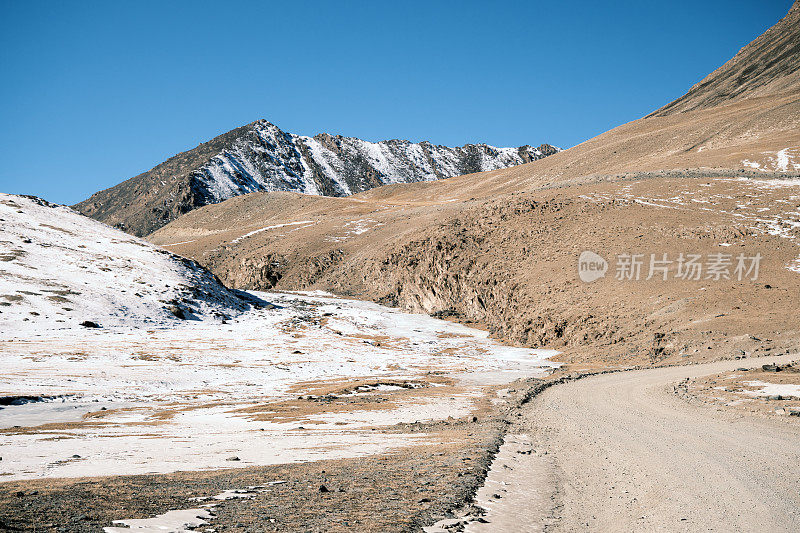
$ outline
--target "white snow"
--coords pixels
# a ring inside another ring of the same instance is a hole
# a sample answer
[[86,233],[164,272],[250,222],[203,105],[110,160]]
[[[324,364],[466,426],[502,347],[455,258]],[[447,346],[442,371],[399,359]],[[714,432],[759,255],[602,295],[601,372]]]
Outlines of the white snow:
[[360,235],[378,227],[385,225],[372,219],[360,219],[347,222],[342,226],[342,231],[337,235],[328,235],[325,240],[329,242],[342,242],[347,240],[353,236]]
[[776,153],[776,164],[777,170],[784,171],[788,171],[790,163],[789,148],[780,151]]
[[245,234],[231,241],[231,245],[237,243],[243,240],[248,237],[267,231],[280,228],[289,226],[302,225],[312,225],[316,222],[311,220],[307,220],[305,221],[301,221],[291,222],[274,225],[269,226],[258,229]]
[[742,382],[746,385],[760,388],[756,391],[744,391],[744,394],[756,396],[770,396],[779,395],[785,397],[800,399],[800,385],[794,384],[780,384],[770,383],[758,380]]
[[[172,510],[148,519],[135,519],[117,520],[112,523],[128,527],[104,527],[104,533],[124,533],[128,532],[151,533],[179,533],[196,531],[199,526],[208,525],[208,521],[216,517],[213,513],[219,503],[205,504],[202,507],[182,510]],[[233,499],[249,499],[259,493],[264,492],[264,486],[252,486],[245,489],[230,489],[211,497],[192,498],[192,500],[200,502],[209,501],[222,502]],[[283,482],[283,481],[269,482],[269,486]],[[210,528],[204,531],[215,531]]]
[[191,240],[187,241],[183,241],[175,243],[165,244],[161,245],[162,247],[165,246],[176,246],[180,245],[189,244],[196,241],[197,240]]
[[747,159],[742,161],[743,166],[757,170],[767,172],[784,172],[800,170],[800,147],[788,147],[775,152],[763,152],[761,155],[761,161],[754,161]]
[[[317,292],[300,294],[254,293],[257,297],[279,306],[275,309],[250,310],[225,325],[213,320],[177,322],[147,330],[127,326],[109,327],[99,330],[63,329],[56,338],[21,329],[0,342],[0,395],[56,396],[54,401],[6,407],[0,411],[0,446],[4,450],[0,470],[4,479],[124,474],[271,464],[378,453],[393,448],[431,442],[428,434],[377,434],[370,428],[410,422],[466,416],[485,385],[509,382],[521,376],[540,375],[555,365],[546,359],[556,352],[507,347],[487,338],[486,332],[422,315],[405,313],[368,302],[348,300]],[[348,408],[332,413],[307,413],[299,421],[261,420],[247,409],[301,396],[303,384],[342,382],[342,391],[349,390],[348,379],[376,379],[374,392],[404,394],[378,385],[387,382],[413,382],[420,385],[385,409]],[[57,421],[79,422],[62,427],[42,427],[26,432],[1,431],[22,421],[27,428]],[[456,380],[456,387],[429,386],[430,372]],[[235,454],[241,461],[227,462]]]
[[738,181],[747,182],[769,188],[794,187],[800,186],[800,179],[795,178],[779,179],[760,179],[738,178]]
[[635,199],[634,201],[640,204],[650,206],[671,209],[680,209],[680,208],[673,206],[665,205],[647,201],[639,199]]
[[[213,276],[193,263],[62,207],[32,199],[2,194],[0,198],[0,303],[0,397],[26,396],[42,400],[0,408],[0,476],[5,480],[203,470],[365,455],[434,441],[430,434],[374,431],[394,424],[467,416],[487,386],[507,383],[521,376],[542,375],[556,365],[546,359],[557,352],[508,347],[489,339],[486,332],[416,314],[318,292],[298,293],[245,293],[226,290]],[[320,410],[311,399],[297,416],[279,415],[272,406],[311,393],[323,385],[341,391],[336,410]],[[354,390],[363,395],[387,394],[390,400],[367,407],[347,395]],[[179,320],[167,309],[177,301],[194,320]],[[374,226],[372,220],[357,220],[346,229],[356,234]],[[255,229],[251,234],[281,227],[302,227],[308,220]],[[103,328],[80,327],[82,320],[96,320]],[[186,515],[168,514],[158,519],[184,521]]]
[[[312,137],[298,136],[297,139],[303,142],[307,146],[312,157],[313,163],[319,166],[327,177],[337,184],[343,194],[347,195],[352,194],[348,184],[344,181],[343,176],[344,171],[342,164],[337,155],[333,153]],[[312,171],[309,163],[304,160],[303,164],[306,169],[307,181],[312,182]]]
[[249,487],[246,489],[230,489],[212,497],[211,499],[221,501],[229,500],[234,499],[249,499],[258,491],[264,487],[253,487]]
[[198,318],[236,314],[249,307],[246,302],[224,287],[208,272],[196,265],[142,240],[83,216],[64,206],[55,206],[36,199],[0,193],[0,326],[0,339],[24,331],[42,334],[46,331],[74,327],[84,321],[92,321],[104,326],[161,326],[178,320],[169,308],[174,305],[182,308],[188,317]]
[[103,527],[105,533],[128,533],[132,532],[143,533],[180,533],[194,531],[200,526],[208,524],[208,520],[214,518],[212,512],[213,506],[206,508],[200,508],[181,510],[173,510],[149,519],[137,519],[117,520],[113,523],[127,527]]

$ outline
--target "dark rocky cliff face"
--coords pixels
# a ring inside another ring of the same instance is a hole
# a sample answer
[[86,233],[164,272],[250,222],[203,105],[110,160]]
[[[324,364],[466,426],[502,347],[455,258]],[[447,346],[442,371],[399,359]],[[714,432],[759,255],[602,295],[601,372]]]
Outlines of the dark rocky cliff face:
[[101,191],[75,206],[82,213],[140,236],[150,233],[192,209],[226,200],[238,195],[261,191],[289,191],[313,195],[346,196],[386,184],[429,181],[471,173],[505,168],[537,160],[560,151],[555,147],[544,144],[538,147],[498,148],[483,144],[475,144],[452,148],[426,142],[414,143],[403,140],[392,140],[373,143],[354,138],[324,134],[308,137],[289,134],[263,119],[222,135],[189,151],[176,155],[153,169],[107,190]]

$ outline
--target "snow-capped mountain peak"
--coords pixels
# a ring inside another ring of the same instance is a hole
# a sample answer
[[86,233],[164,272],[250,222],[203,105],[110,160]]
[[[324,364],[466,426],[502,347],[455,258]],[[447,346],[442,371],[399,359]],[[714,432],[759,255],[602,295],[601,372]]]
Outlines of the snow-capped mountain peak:
[[323,133],[312,137],[288,133],[266,120],[259,120],[222,135],[189,151],[177,155],[145,173],[95,195],[75,207],[82,213],[137,235],[148,234],[188,211],[205,205],[218,203],[238,195],[261,191],[288,191],[311,195],[346,196],[386,184],[431,181],[460,175],[509,167],[537,160],[557,152],[557,148],[544,144],[537,148],[527,145],[516,148],[499,148],[485,144],[469,144],[459,147],[447,147],[424,141],[390,140],[375,142]]

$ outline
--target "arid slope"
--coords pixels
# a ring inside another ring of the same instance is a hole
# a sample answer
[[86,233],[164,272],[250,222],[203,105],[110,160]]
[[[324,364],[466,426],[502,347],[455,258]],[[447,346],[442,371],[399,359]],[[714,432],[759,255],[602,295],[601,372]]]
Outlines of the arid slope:
[[797,35],[800,30],[800,8],[796,2],[787,16],[755,40],[747,45],[732,59],[690,89],[686,95],[656,111],[650,116],[665,116],[687,111],[711,108],[735,100],[795,92],[800,88],[800,40]]
[[[251,194],[193,211],[150,236],[151,241],[204,263],[231,286],[253,288],[320,288],[390,303],[406,308],[480,323],[508,342],[565,349],[565,358],[578,362],[599,357],[610,363],[681,361],[781,351],[796,346],[798,299],[796,263],[800,222],[800,181],[784,181],[800,170],[800,92],[789,82],[795,58],[781,56],[785,44],[798,39],[798,25],[783,21],[749,47],[760,53],[743,52],[708,78],[702,104],[686,104],[692,110],[663,113],[626,124],[557,155],[513,168],[426,183],[384,186],[341,200],[289,194]],[[611,262],[622,253],[667,255],[672,259],[685,254],[763,255],[758,280],[676,279],[676,262],[667,280],[617,281],[612,268],[604,279],[587,285],[577,279],[577,259],[584,249],[598,252]],[[758,74],[740,81],[740,93],[726,96],[722,81],[733,68]],[[766,70],[745,63],[759,62],[764,53],[784,58]],[[786,20],[794,20],[800,7],[797,2]]]

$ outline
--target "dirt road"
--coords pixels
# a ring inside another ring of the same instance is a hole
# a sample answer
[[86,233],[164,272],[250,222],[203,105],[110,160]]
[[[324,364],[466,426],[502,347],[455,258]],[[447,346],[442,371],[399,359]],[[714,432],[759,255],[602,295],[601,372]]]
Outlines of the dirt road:
[[549,388],[529,404],[517,429],[494,463],[486,486],[479,494],[479,504],[489,509],[487,524],[472,523],[467,531],[800,531],[800,422],[794,417],[783,418],[743,415],[687,402],[673,393],[673,385],[684,379],[773,362],[786,362],[799,358],[795,355],[601,375]]

